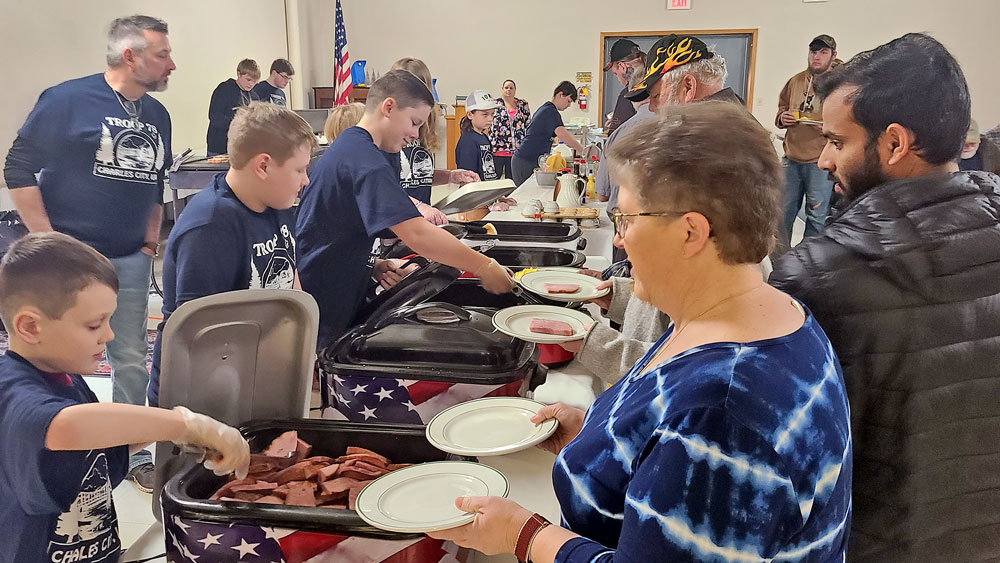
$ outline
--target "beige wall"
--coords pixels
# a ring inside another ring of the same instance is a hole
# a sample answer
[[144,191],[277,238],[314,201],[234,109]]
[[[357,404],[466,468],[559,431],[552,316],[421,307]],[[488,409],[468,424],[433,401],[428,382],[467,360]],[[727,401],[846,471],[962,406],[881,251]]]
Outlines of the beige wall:
[[19,128],[43,89],[68,79],[103,71],[107,67],[104,59],[107,26],[116,17],[142,12],[163,19],[171,26],[169,35],[177,68],[171,76],[168,91],[155,94],[171,114],[173,129],[173,152],[177,153],[188,147],[204,152],[208,105],[212,91],[218,83],[235,74],[237,62],[246,57],[256,59],[265,76],[273,58],[286,57],[285,8],[282,0],[174,0],[170,2],[145,0],[0,0],[0,58],[6,65],[4,85],[0,90],[0,155],[5,155]]
[[[518,82],[518,96],[528,100],[533,110],[548,99],[559,80],[573,80],[576,71],[591,71],[596,79],[600,69],[600,32],[759,28],[753,110],[761,123],[772,124],[778,95],[788,77],[804,69],[808,42],[817,34],[828,33],[836,37],[842,59],[911,31],[928,31],[947,45],[964,67],[973,97],[973,115],[985,129],[1000,121],[1000,74],[997,70],[994,36],[1000,16],[1000,0],[958,0],[944,4],[936,0],[835,0],[809,4],[798,0],[692,0],[693,10],[668,12],[665,0],[576,0],[572,1],[516,0],[483,4],[489,9],[465,10],[469,3],[450,0],[343,0],[351,58],[365,60],[383,73],[399,56],[414,56],[425,60],[438,81],[437,89],[442,100],[453,104],[455,97],[481,87],[498,96],[501,82],[510,77]],[[332,84],[333,0],[299,0],[302,19],[309,22],[309,31],[303,30],[304,52],[311,53],[312,66],[298,87]],[[584,114],[574,107],[563,114],[565,119]],[[586,114],[597,122],[596,102]]]

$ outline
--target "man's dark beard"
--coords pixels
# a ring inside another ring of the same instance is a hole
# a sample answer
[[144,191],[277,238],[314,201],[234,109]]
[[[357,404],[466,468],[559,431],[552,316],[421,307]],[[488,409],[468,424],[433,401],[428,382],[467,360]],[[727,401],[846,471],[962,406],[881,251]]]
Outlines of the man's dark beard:
[[889,176],[883,171],[879,157],[876,141],[872,141],[865,146],[863,164],[856,170],[843,176],[844,182],[833,174],[829,174],[830,179],[840,184],[847,202],[854,201],[869,190],[889,181]]

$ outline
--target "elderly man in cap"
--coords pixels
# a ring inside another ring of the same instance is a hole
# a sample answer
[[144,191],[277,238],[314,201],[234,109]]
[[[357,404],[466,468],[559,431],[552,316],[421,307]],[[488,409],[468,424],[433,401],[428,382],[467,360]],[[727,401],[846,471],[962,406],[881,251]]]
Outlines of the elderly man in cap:
[[805,236],[812,236],[822,233],[829,209],[834,186],[825,173],[816,164],[826,142],[818,123],[822,121],[820,103],[815,94],[814,83],[815,78],[843,63],[837,58],[836,41],[830,35],[819,35],[810,42],[806,69],[790,78],[779,95],[778,111],[775,121],[776,126],[786,130],[784,140],[786,184],[785,213],[783,225],[785,235],[790,239],[794,221],[805,199],[805,209],[806,219]]
[[623,123],[635,115],[636,111],[632,103],[624,97],[629,88],[630,78],[634,75],[640,73],[644,70],[646,59],[645,55],[640,49],[637,44],[627,39],[619,39],[612,46],[608,63],[603,67],[605,72],[610,70],[624,87],[618,98],[612,116],[604,127],[608,134],[612,133]]

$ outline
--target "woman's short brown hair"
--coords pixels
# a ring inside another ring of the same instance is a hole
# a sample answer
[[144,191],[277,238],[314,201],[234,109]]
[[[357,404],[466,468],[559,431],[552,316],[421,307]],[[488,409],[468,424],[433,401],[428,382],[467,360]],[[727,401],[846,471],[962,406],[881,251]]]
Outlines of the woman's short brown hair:
[[634,127],[613,143],[607,156],[615,182],[628,184],[646,211],[696,211],[709,220],[716,245],[723,261],[730,264],[758,263],[767,255],[772,247],[780,213],[783,194],[783,170],[767,133],[746,110],[728,102],[707,101],[674,106]]

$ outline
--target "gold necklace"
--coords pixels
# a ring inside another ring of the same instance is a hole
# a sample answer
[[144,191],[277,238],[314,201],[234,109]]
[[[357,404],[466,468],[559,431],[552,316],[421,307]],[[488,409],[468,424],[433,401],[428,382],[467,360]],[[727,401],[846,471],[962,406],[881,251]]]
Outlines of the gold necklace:
[[[764,283],[761,284],[751,289],[732,295],[721,300],[703,311],[694,317],[683,326],[675,330],[668,339],[658,351],[654,359],[665,351],[669,347],[672,342],[676,340],[683,331],[694,322],[709,312],[715,309],[724,303],[733,299],[750,294],[764,287]],[[643,372],[647,371],[644,367]]]

